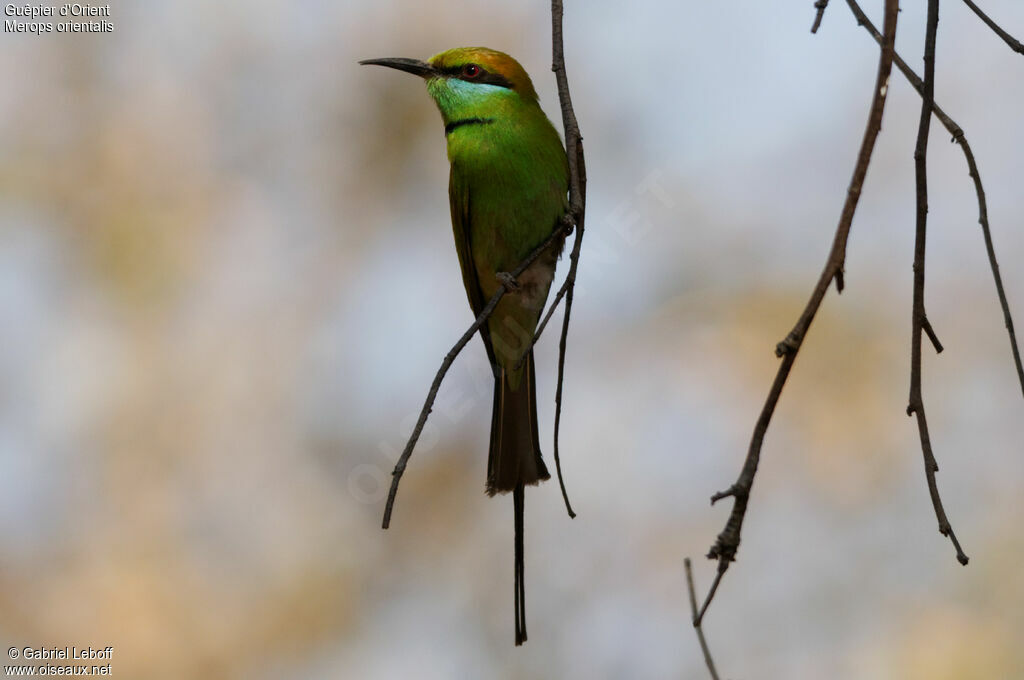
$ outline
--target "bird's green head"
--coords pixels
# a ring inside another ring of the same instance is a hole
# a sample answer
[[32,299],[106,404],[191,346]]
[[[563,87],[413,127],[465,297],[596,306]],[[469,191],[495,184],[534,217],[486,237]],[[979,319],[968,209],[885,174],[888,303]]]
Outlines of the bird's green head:
[[448,50],[431,57],[427,62],[404,58],[387,58],[363,60],[358,63],[381,65],[418,75],[426,80],[428,91],[440,110],[445,123],[477,117],[487,117],[504,108],[524,104],[537,106],[538,97],[528,74],[514,58],[502,52],[482,47],[463,47]]

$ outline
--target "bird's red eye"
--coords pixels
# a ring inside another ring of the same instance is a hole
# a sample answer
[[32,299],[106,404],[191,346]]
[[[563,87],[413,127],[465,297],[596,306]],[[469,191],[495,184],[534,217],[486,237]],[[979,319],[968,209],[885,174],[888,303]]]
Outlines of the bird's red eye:
[[463,76],[469,78],[474,78],[480,75],[482,69],[478,66],[474,64],[469,64],[464,66],[462,72]]

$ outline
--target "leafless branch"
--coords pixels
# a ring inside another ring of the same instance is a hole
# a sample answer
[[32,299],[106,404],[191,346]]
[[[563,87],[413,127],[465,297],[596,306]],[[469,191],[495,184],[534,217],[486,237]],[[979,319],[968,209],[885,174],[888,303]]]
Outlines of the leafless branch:
[[964,0],[965,4],[977,14],[979,18],[995,32],[1001,39],[1005,41],[1010,48],[1016,52],[1024,54],[1024,45],[1004,30],[994,21],[989,17],[971,0]]
[[[924,74],[922,102],[915,152],[916,202],[916,228],[913,273],[913,289],[911,369],[911,383],[907,414],[916,416],[924,460],[927,483],[941,534],[949,537],[956,550],[958,562],[966,566],[969,558],[963,551],[947,518],[936,483],[935,474],[939,469],[931,446],[921,387],[922,361],[922,333],[925,327],[931,329],[926,317],[924,302],[928,200],[927,177],[927,153],[934,95],[936,40],[939,15],[939,0],[928,0],[924,62]],[[929,335],[934,338],[933,330]]]
[[[727,490],[713,495],[712,502],[728,497],[734,498],[734,504],[726,525],[707,555],[710,559],[717,559],[719,573],[713,588],[717,588],[718,582],[735,557],[740,541],[740,535],[750,493],[758,465],[763,441],[777,403],[801,345],[831,282],[835,279],[838,291],[842,291],[842,275],[848,236],[870,160],[881,125],[894,53],[894,44],[898,15],[898,0],[885,0],[885,36],[879,59],[877,75],[873,88],[871,109],[857,161],[829,256],[808,303],[793,329],[784,340],[777,345],[776,354],[783,359],[755,427],[744,465],[736,482]],[[712,589],[702,610],[706,612],[714,593]]]
[[694,582],[693,577],[691,560],[687,557],[684,561],[689,599],[691,607],[692,622],[696,632],[700,646],[702,650],[707,667],[713,680],[720,680],[703,632],[702,625],[702,618],[698,615]]
[[[939,0],[929,0],[926,32],[925,79],[919,78],[893,48],[899,8],[896,0],[885,0],[884,34],[877,31],[855,0],[846,0],[859,24],[865,27],[880,46],[881,54],[869,121],[830,255],[810,300],[792,331],[775,349],[782,361],[755,428],[744,466],[738,479],[730,488],[712,496],[712,503],[733,496],[734,504],[725,528],[708,554],[709,558],[718,560],[717,574],[701,609],[697,610],[690,562],[686,561],[688,584],[694,624],[712,679],[717,676],[701,627],[702,620],[731,561],[735,559],[750,492],[759,461],[761,446],[776,405],[802,343],[831,281],[835,279],[838,291],[842,292],[846,241],[870,158],[880,127],[891,68],[896,65],[923,98],[915,152],[916,196],[917,200],[912,318],[911,388],[907,414],[916,416],[930,495],[941,533],[951,539],[959,563],[966,565],[969,560],[951,528],[938,491],[935,476],[938,468],[930,441],[921,388],[922,336],[927,336],[938,354],[944,350],[925,312],[924,297],[927,220],[927,149],[932,112],[952,135],[952,140],[960,145],[976,188],[979,207],[979,218],[1019,380],[1024,392],[1024,373],[1011,317],[996,259],[988,220],[986,198],[974,156],[963,131],[934,101],[935,49],[938,22]],[[1017,52],[1020,44],[998,27],[969,0],[964,1]],[[814,5],[818,11],[812,31],[817,31],[828,0],[820,0]]]
[[[1022,391],[1024,394],[1024,368],[1015,334],[1013,321],[997,261],[988,218],[986,197],[974,155],[963,130],[943,109],[933,102],[932,111],[951,135],[953,141],[959,144],[965,156],[969,171],[975,186],[979,208],[979,218],[987,253],[1010,342],[1011,350]],[[857,21],[880,45],[883,38],[855,0],[846,0]],[[923,82],[897,53],[894,58],[894,63],[918,93],[923,95]]]
[[826,9],[829,3],[829,0],[818,0],[813,4],[817,11],[815,17],[811,30],[812,33],[816,33],[820,26]]
[[575,222],[575,239],[570,255],[570,266],[565,280],[556,296],[556,303],[564,294],[565,308],[560,339],[554,427],[554,457],[559,484],[569,517],[575,517],[565,487],[560,463],[559,438],[567,338],[580,252],[583,239],[587,180],[582,140],[577,119],[573,108],[565,66],[562,28],[563,6],[562,0],[552,0],[552,47],[553,57],[552,70],[555,74],[562,115],[569,169],[569,214]]

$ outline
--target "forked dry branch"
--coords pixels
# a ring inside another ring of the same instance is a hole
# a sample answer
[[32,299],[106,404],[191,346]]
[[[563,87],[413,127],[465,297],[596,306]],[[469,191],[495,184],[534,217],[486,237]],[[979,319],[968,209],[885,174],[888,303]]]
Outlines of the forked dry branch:
[[[967,565],[968,559],[954,533],[945,512],[935,479],[938,468],[933,452],[926,419],[921,388],[921,354],[922,336],[927,336],[937,352],[943,352],[943,348],[925,313],[924,295],[927,218],[927,148],[931,115],[935,115],[963,150],[976,190],[979,207],[979,220],[1021,387],[1024,393],[1024,375],[1010,311],[997,263],[989,224],[986,200],[975,158],[963,131],[934,101],[935,55],[939,0],[928,0],[924,79],[919,78],[893,49],[899,9],[897,0],[885,0],[883,32],[879,33],[855,0],[846,0],[858,23],[874,37],[880,48],[879,66],[873,90],[871,112],[830,254],[809,302],[791,332],[775,349],[782,361],[756,425],[746,459],[738,479],[728,490],[712,495],[712,503],[728,497],[734,498],[733,508],[725,526],[707,556],[718,561],[717,572],[702,606],[698,612],[693,589],[692,568],[687,558],[685,565],[695,630],[711,676],[714,680],[718,677],[702,628],[703,618],[730,563],[734,561],[765,434],[797,354],[831,281],[835,280],[838,293],[844,289],[843,270],[847,238],[882,119],[891,69],[894,63],[921,96],[922,102],[915,152],[916,214],[911,350],[911,384],[907,413],[916,417],[924,460],[927,484],[940,531],[952,541],[959,563]],[[963,0],[993,31],[1016,51],[1024,53],[1020,43],[989,18],[970,0]],[[816,0],[812,32],[817,32],[828,4],[828,0]]]

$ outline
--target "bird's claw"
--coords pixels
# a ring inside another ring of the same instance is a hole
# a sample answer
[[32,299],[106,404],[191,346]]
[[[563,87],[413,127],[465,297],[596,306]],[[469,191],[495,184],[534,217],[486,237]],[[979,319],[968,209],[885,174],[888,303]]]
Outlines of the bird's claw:
[[499,272],[495,275],[497,279],[508,292],[515,292],[520,289],[520,285],[510,273],[506,272]]
[[574,229],[576,222],[576,215],[571,211],[567,211],[560,219],[560,223],[566,236],[570,235]]

